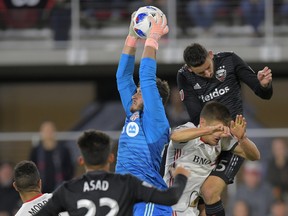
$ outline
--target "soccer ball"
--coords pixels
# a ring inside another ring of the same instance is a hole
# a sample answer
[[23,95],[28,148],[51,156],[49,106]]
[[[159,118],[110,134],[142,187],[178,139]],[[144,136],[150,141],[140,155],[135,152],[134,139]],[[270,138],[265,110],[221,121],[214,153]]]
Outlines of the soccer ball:
[[156,14],[158,13],[162,16],[165,14],[158,8],[154,6],[143,6],[145,7],[141,7],[137,10],[135,15],[133,19],[134,25],[133,31],[134,29],[134,31],[137,35],[138,36],[143,39],[147,38],[147,36],[149,33],[151,27],[151,23],[148,18],[148,16],[150,16],[154,17],[155,20],[156,18]]

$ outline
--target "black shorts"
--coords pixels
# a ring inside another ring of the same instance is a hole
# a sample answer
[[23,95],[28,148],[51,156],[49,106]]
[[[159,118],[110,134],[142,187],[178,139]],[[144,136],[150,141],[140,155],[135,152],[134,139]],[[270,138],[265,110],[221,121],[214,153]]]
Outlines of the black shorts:
[[230,151],[222,151],[219,156],[218,159],[218,161],[216,166],[210,174],[211,175],[213,176],[217,176],[225,181],[226,184],[232,184],[236,175],[244,161],[244,158],[241,157],[234,154]]

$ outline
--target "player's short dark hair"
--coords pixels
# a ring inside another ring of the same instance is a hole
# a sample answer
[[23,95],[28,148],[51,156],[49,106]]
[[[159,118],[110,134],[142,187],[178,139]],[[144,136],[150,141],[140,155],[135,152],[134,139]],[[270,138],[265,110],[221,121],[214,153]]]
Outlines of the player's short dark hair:
[[223,122],[224,125],[229,126],[232,119],[231,116],[230,112],[226,106],[220,103],[215,101],[212,101],[205,104],[200,114],[200,116],[208,121],[219,121]]
[[156,79],[156,84],[160,95],[162,99],[162,100],[164,107],[167,103],[170,95],[170,88],[167,81],[163,80],[162,80],[159,78]]
[[183,57],[185,62],[188,66],[196,67],[200,66],[204,64],[207,58],[208,54],[208,52],[205,47],[197,43],[192,43],[192,44],[186,47],[183,53]]
[[34,191],[39,189],[39,187],[40,175],[38,170],[37,167],[34,162],[25,160],[20,162],[15,166],[14,171],[14,181],[19,192],[29,192]]
[[95,130],[87,130],[79,137],[77,142],[83,157],[86,164],[93,165],[101,165],[106,163],[109,155],[111,151],[111,140],[109,136],[103,132]]

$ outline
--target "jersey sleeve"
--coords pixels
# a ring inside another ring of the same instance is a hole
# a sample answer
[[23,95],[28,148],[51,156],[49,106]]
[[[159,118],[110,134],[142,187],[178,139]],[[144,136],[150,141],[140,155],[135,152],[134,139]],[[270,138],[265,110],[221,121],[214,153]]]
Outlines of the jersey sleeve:
[[60,195],[65,193],[63,191],[62,193],[63,187],[63,186],[61,186],[57,188],[53,194],[53,195],[49,200],[43,207],[36,215],[37,216],[52,216],[57,215],[60,213],[65,211],[66,210],[62,208],[63,195]]
[[135,199],[138,201],[150,202],[163,205],[171,206],[177,203],[181,196],[183,192],[187,182],[187,177],[183,175],[180,174],[176,176],[174,183],[172,186],[165,190],[159,190],[151,186],[146,183],[141,181],[134,177],[133,178],[134,183],[133,181],[134,188],[136,188],[135,193]]
[[201,110],[203,105],[196,94],[192,86],[187,83],[187,80],[182,71],[184,69],[180,69],[177,74],[177,83],[179,91],[180,91],[181,99],[183,102],[189,115],[190,119],[190,121],[197,125],[199,124],[199,118]]
[[161,96],[158,90],[156,82],[156,61],[151,58],[142,58],[140,65],[140,86],[144,105],[143,116],[143,127],[146,133],[146,137],[149,143],[153,143],[158,140],[162,136],[164,131],[166,132],[169,127],[169,123],[165,111]]
[[237,55],[234,52],[232,56],[232,57],[235,68],[236,73],[240,80],[246,84],[253,90],[256,95],[263,99],[269,99],[271,98],[273,94],[273,90],[272,83],[266,88],[262,87],[258,79],[257,80],[257,75],[252,68]]
[[238,144],[238,140],[231,136],[232,137],[226,137],[221,139],[221,150],[224,151],[233,151]]
[[128,55],[126,54],[122,54],[120,58],[116,75],[117,85],[118,90],[120,95],[122,104],[124,108],[127,117],[128,116],[130,115],[130,109],[132,102],[132,97],[136,90],[137,89],[134,81],[133,76],[135,60],[135,56]]
[[[188,122],[175,128],[174,131],[179,131],[191,128],[196,128],[196,127],[192,122]],[[169,145],[173,145],[173,147],[177,149],[181,149],[185,146],[186,146],[188,142],[175,142],[171,140]],[[189,142],[191,142],[190,140]]]

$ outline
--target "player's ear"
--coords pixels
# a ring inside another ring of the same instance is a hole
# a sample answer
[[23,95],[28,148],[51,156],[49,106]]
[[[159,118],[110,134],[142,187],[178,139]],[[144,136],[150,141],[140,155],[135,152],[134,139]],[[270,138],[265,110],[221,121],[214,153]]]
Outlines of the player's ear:
[[14,180],[13,185],[14,189],[18,192],[18,190],[15,182]]
[[213,51],[209,51],[208,54],[211,59],[215,58],[214,57]]
[[79,156],[78,159],[78,164],[81,166],[85,165],[84,164],[84,158],[81,156]]
[[200,117],[200,122],[199,122],[201,127],[207,126],[206,125],[206,120],[204,118]]
[[115,160],[115,157],[113,153],[110,153],[108,157],[108,161],[111,165]]
[[42,190],[42,180],[40,178],[38,182],[38,186],[40,190],[41,192]]

